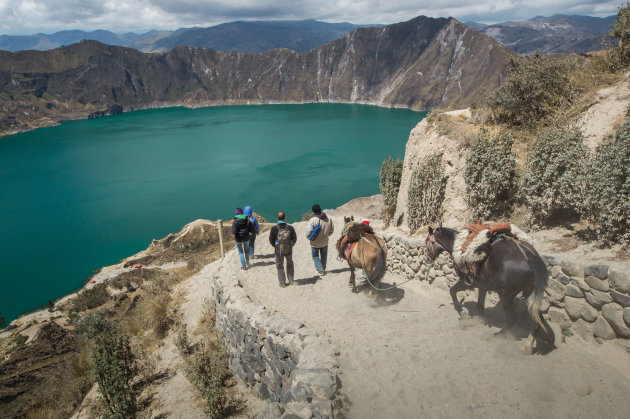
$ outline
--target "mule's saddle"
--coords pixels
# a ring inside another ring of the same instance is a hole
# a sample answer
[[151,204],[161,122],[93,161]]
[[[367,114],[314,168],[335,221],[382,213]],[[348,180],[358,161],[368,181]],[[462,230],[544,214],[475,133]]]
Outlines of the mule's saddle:
[[511,223],[503,223],[491,225],[482,224],[478,222],[470,225],[467,228],[469,235],[463,245],[461,250],[463,254],[469,245],[480,232],[487,229],[491,234],[495,235],[503,233],[511,233]]

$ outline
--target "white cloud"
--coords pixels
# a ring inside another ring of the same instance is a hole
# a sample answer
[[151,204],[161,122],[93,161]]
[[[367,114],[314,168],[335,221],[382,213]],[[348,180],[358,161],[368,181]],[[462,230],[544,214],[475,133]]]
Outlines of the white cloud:
[[602,17],[615,14],[620,5],[619,1],[586,0],[582,1],[556,0],[536,0],[532,1],[516,0],[443,0],[439,1],[397,0],[322,0],[316,1],[284,0],[79,0],[0,0],[0,34],[28,34],[38,32],[51,32],[64,29],[106,29],[118,32],[154,29],[173,29],[192,26],[205,26],[233,20],[316,19],[332,22],[373,23],[387,24],[407,20],[419,15],[438,17],[452,16],[462,21],[495,22],[527,19],[537,15],[549,16],[555,14],[581,14]]

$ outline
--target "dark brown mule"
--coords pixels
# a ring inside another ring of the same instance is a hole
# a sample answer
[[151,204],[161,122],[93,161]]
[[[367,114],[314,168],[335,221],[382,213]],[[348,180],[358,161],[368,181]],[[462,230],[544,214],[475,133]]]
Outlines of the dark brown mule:
[[[381,238],[373,234],[364,234],[356,244],[347,262],[351,270],[351,275],[349,283],[353,292],[357,292],[354,269],[363,269],[367,276],[367,280],[370,286],[369,296],[374,296],[374,291],[380,289],[380,282],[386,271],[387,248],[385,241]],[[348,217],[344,217],[344,225],[353,220],[353,218]],[[340,243],[341,239],[337,243],[337,250],[341,255]]]
[[[523,297],[528,298],[527,303],[530,316],[533,321],[527,345],[529,352],[533,351],[534,343],[541,339],[548,343],[553,343],[553,332],[545,326],[539,311],[548,281],[548,271],[545,263],[531,244],[512,238],[506,237],[495,240],[491,245],[488,257],[479,266],[472,286],[467,285],[464,281],[465,275],[455,266],[459,281],[449,290],[456,310],[461,313],[462,306],[457,299],[457,292],[473,287],[479,288],[477,306],[479,313],[483,314],[487,290],[497,292],[504,309],[509,328],[513,326],[516,319],[514,305],[515,296],[522,292]],[[425,258],[428,262],[433,262],[442,251],[446,251],[452,256],[455,237],[458,231],[444,227],[434,228],[429,227],[429,233],[426,239]],[[550,335],[542,338],[541,329]]]

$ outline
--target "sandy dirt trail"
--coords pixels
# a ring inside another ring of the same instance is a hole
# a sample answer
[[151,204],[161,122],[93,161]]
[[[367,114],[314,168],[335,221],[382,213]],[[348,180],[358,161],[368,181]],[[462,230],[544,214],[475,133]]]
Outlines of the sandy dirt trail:
[[[346,415],[351,418],[470,417],[627,417],[630,410],[630,355],[616,347],[583,342],[575,337],[575,344],[565,344],[545,355],[526,355],[521,350],[522,342],[494,336],[503,320],[502,309],[488,304],[487,316],[490,327],[477,319],[461,321],[452,306],[448,293],[417,281],[408,282],[389,292],[385,304],[379,304],[364,292],[353,294],[348,287],[349,271],[346,263],[336,259],[333,248],[341,227],[342,219],[333,217],[337,231],[329,243],[328,275],[320,278],[316,275],[305,234],[306,223],[295,223],[299,241],[294,249],[296,285],[279,288],[272,250],[266,233],[258,237],[256,244],[257,259],[249,270],[241,271],[236,252],[232,251],[215,268],[223,274],[237,275],[253,302],[283,314],[289,319],[303,322],[330,340],[339,353],[342,391],[348,398]],[[604,362],[598,354],[604,346],[617,365],[625,359],[627,369],[619,370]],[[401,284],[405,279],[387,273],[383,282]],[[215,274],[211,268],[202,276]]]

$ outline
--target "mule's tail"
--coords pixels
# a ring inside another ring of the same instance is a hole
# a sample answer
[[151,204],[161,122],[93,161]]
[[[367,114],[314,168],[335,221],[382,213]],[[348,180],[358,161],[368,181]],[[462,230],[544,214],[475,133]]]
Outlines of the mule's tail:
[[531,318],[537,322],[545,332],[548,332],[540,315],[540,309],[548,282],[548,272],[546,264],[537,252],[532,247],[533,253],[532,258],[535,277],[533,290],[529,297],[527,302],[528,306],[528,310]]
[[386,260],[387,256],[386,249],[384,249],[379,239],[374,236],[376,243],[377,248],[378,248],[373,270],[368,277],[369,282],[373,284],[383,278],[385,274],[386,270]]

